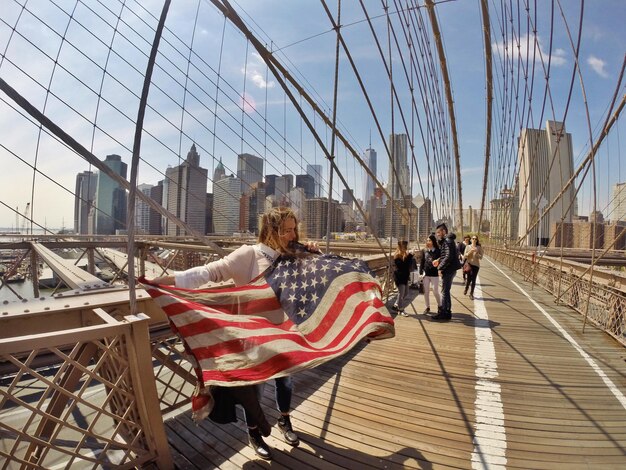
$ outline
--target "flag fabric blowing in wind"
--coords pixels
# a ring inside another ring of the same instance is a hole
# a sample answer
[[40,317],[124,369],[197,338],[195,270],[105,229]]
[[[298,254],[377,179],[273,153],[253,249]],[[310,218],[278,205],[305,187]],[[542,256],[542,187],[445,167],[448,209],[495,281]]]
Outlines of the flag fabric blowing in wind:
[[245,286],[192,290],[152,284],[142,278],[145,288],[167,315],[173,330],[180,335],[198,376],[201,388],[210,385],[233,386],[254,384],[314,367],[348,352],[363,338],[380,339],[394,337],[394,323],[381,298],[381,287],[363,261],[310,253],[293,256],[281,256],[265,272]]

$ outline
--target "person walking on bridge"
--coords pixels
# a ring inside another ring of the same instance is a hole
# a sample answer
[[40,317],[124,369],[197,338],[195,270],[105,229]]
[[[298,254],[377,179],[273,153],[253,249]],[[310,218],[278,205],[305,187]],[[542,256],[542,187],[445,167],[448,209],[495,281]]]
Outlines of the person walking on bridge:
[[422,249],[419,269],[419,273],[423,276],[423,282],[425,306],[424,314],[430,314],[430,289],[432,285],[433,293],[439,310],[441,304],[441,300],[439,290],[439,276],[437,268],[433,264],[434,261],[440,258],[440,250],[435,235],[431,234],[426,240],[424,249]]
[[398,242],[398,246],[396,251],[394,254],[394,263],[395,267],[394,276],[394,280],[398,290],[398,296],[396,302],[393,307],[401,316],[407,316],[405,310],[405,306],[409,280],[414,258],[412,254],[408,250],[408,241],[403,240]]
[[[237,287],[245,285],[269,268],[280,255],[293,253],[293,245],[298,243],[297,217],[290,208],[273,208],[262,216],[261,226],[257,245],[243,245],[222,259],[204,265],[154,279],[156,284],[168,284],[189,289],[197,288],[209,282],[220,282],[232,279]],[[290,418],[290,411],[293,386],[291,376],[275,378],[276,388],[275,395],[276,403],[281,415],[278,426],[288,444],[296,447],[299,443],[299,438],[293,430]],[[246,414],[250,443],[259,457],[267,460],[271,459],[271,450],[264,440],[258,425]],[[309,252],[320,252],[316,242],[307,242],[304,246]]]
[[433,264],[438,270],[441,281],[441,305],[436,315],[430,318],[436,321],[449,321],[452,315],[451,310],[451,296],[450,292],[453,280],[457,271],[460,267],[460,262],[455,241],[456,237],[454,233],[448,234],[448,229],[446,225],[442,223],[436,227],[436,236],[440,246],[441,254],[439,259],[434,261]]
[[467,277],[464,292],[466,296],[469,288],[470,292],[469,296],[470,300],[474,300],[474,293],[476,282],[478,272],[480,268],[480,261],[483,256],[483,250],[477,236],[471,236],[471,243],[466,248],[463,255],[463,260],[468,264],[471,269],[467,271]]
[[[463,265],[465,261],[463,257],[466,248],[470,243],[470,237],[469,235],[465,235],[462,241],[457,244],[457,251],[461,262]],[[467,273],[463,269],[463,280],[466,281],[467,277]]]

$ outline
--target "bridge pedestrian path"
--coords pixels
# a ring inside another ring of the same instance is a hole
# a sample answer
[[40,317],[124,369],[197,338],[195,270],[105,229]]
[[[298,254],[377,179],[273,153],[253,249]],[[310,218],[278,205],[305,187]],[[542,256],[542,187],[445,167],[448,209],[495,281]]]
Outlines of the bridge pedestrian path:
[[[519,275],[485,260],[480,271],[474,302],[464,295],[460,270],[453,286],[453,320],[439,324],[423,314],[424,300],[421,294],[412,299],[409,317],[396,317],[396,338],[362,345],[342,358],[294,377],[295,387],[292,420],[303,441],[297,449],[286,445],[275,427],[268,441],[275,449],[273,462],[258,461],[248,444],[244,423],[219,426],[207,420],[196,426],[187,412],[171,418],[165,423],[176,465],[180,468],[317,468],[321,469],[436,468],[626,468],[626,350],[606,334],[588,325],[583,335],[581,315],[566,307],[555,305],[552,295],[523,281]],[[273,421],[278,417],[273,405],[273,385],[267,384],[264,393],[264,406]]]

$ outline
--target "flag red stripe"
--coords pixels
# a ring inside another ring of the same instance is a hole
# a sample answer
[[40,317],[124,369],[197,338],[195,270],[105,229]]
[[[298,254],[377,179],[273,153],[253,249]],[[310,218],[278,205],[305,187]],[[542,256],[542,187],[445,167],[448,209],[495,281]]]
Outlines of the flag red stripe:
[[354,333],[344,347],[335,351],[320,351],[308,352],[296,351],[285,353],[277,353],[271,358],[264,362],[245,369],[238,369],[229,371],[207,370],[203,370],[203,377],[204,381],[221,382],[244,381],[263,381],[284,370],[293,368],[293,366],[302,365],[315,359],[340,355],[345,351],[351,349],[360,338],[362,331],[373,326],[372,323],[384,323],[393,325],[393,320],[384,316],[378,312],[372,316],[371,321],[364,324]]
[[[309,348],[311,350],[318,350],[331,349],[335,348],[363,317],[363,315],[369,307],[379,307],[383,305],[381,300],[377,299],[380,304],[375,306],[372,302],[362,302],[355,308],[354,312],[349,321],[330,343],[321,347],[317,347],[309,340],[308,335],[304,336],[298,332],[289,332],[278,334],[268,335],[266,334],[221,342],[210,346],[194,348],[194,354],[198,360],[215,357],[227,354],[235,354],[240,353],[250,348],[281,339],[288,339],[301,346]],[[192,336],[184,333],[182,327],[180,330],[186,337]],[[273,327],[276,326],[268,322],[267,327]],[[365,323],[372,323],[370,319]]]
[[272,297],[247,299],[249,300],[227,305],[214,305],[209,306],[191,301],[179,300],[178,303],[162,306],[162,309],[166,312],[168,316],[174,317],[192,310],[204,311],[210,313],[216,313],[232,315],[259,315],[265,312],[277,310],[282,308],[276,297]]
[[352,295],[369,290],[377,284],[372,282],[367,283],[359,281],[355,281],[344,287],[337,295],[332,305],[319,324],[318,327],[306,335],[307,339],[312,342],[316,342],[325,336],[336,320],[342,311],[346,303]]
[[210,303],[205,304],[179,296],[173,293],[170,294],[155,290],[150,290],[149,294],[155,299],[165,296],[176,299],[178,303],[174,303],[167,305],[161,305],[162,309],[170,316],[175,316],[186,312],[189,310],[199,310],[206,311],[210,313],[219,313],[249,315],[254,315],[263,312],[281,309],[280,303],[269,286],[264,286],[265,292],[257,292],[247,295],[240,295],[236,298],[230,297],[228,303],[221,304],[215,303]]
[[262,317],[250,319],[244,323],[233,319],[203,318],[195,322],[185,325],[179,326],[179,330],[186,337],[194,336],[198,334],[210,333],[216,330],[228,327],[236,327],[242,330],[257,330],[260,328],[273,328],[288,331],[293,327],[293,322],[289,319],[279,324],[275,324]]
[[[336,320],[351,296],[378,286],[376,283],[366,283],[355,281],[340,291],[328,312],[315,330],[305,336],[312,342],[317,342],[325,336]],[[192,310],[204,310],[213,313],[219,312],[219,310],[176,297],[180,303],[161,306],[168,316],[174,316]],[[208,327],[211,328],[208,332],[220,327],[233,326],[232,319],[207,319]],[[242,322],[236,325],[244,329],[254,330],[259,328],[257,322]],[[263,310],[257,310],[257,312],[268,311],[281,308],[279,304],[271,306],[268,302],[268,306]],[[199,326],[198,330],[187,330],[186,336],[200,333],[201,329]],[[191,324],[179,326],[180,330],[184,328],[190,328],[196,324],[200,324],[203,320]],[[379,307],[383,307],[382,301],[376,297],[380,302]],[[293,325],[290,320],[289,328]],[[272,323],[273,326],[279,326]]]
[[[155,284],[144,281],[145,284],[154,287],[151,289],[146,289],[154,292],[158,292],[162,295],[169,295],[172,293],[177,291],[182,292],[188,292],[196,294],[198,293],[207,294],[236,294],[238,293],[252,290],[263,289],[269,284],[264,280],[261,282],[253,283],[240,286],[226,287],[213,287],[202,289],[191,289],[166,285]],[[163,292],[159,289],[165,290]]]

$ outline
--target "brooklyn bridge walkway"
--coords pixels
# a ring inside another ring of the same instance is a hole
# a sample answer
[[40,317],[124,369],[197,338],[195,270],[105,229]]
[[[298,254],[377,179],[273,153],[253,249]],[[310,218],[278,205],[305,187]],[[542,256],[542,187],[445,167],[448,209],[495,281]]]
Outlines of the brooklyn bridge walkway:
[[[438,324],[422,314],[425,302],[421,294],[413,299],[409,317],[396,317],[396,338],[364,345],[343,358],[294,377],[296,390],[292,420],[303,441],[297,449],[284,444],[276,427],[268,441],[275,449],[273,462],[258,461],[247,443],[247,435],[241,421],[236,425],[219,426],[207,421],[195,427],[188,412],[169,419],[165,425],[176,464],[180,468],[318,468],[323,469],[424,468],[520,468],[626,468],[626,350],[609,336],[589,325],[583,335],[581,315],[566,307],[557,306],[548,293],[521,280],[520,276],[484,260],[473,302],[463,294],[460,270],[453,287],[453,321]],[[273,385],[265,385],[264,408],[273,410]]]

